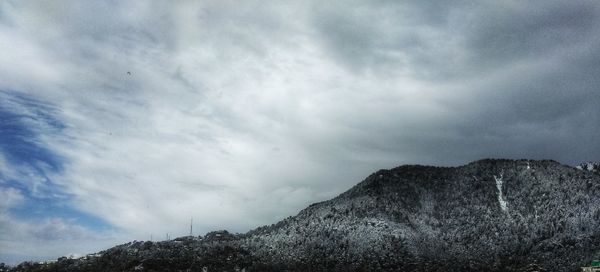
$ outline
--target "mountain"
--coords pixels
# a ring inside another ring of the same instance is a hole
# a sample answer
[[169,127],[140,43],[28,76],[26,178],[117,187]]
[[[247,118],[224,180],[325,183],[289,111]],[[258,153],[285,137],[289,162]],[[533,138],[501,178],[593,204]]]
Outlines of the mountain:
[[155,242],[131,242],[79,259],[60,258],[56,263],[44,264],[22,263],[12,271],[577,271],[593,259],[600,257],[600,176],[597,172],[585,171],[548,160],[495,160],[487,159],[456,167],[442,167],[407,165],[374,173],[352,188],[333,199],[311,205],[295,216],[287,218],[273,225],[261,227],[244,234],[232,234],[225,231],[212,232],[203,237],[182,237],[171,241]]

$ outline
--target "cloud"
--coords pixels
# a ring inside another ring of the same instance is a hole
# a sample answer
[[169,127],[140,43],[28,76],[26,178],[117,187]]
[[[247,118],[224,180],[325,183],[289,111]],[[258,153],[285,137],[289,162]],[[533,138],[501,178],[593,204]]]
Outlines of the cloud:
[[551,1],[543,3],[501,3],[497,6],[491,6],[489,10],[480,14],[479,25],[475,27],[467,40],[468,47],[474,58],[484,59],[483,63],[491,65],[500,65],[508,61],[535,58],[555,52],[569,49],[582,43],[596,42],[588,35],[598,35],[594,28],[598,24],[597,11],[598,7],[591,1],[579,1],[572,6],[560,1]]
[[[199,232],[225,228],[239,232],[292,215],[308,204],[335,196],[377,169],[408,163],[455,165],[486,157],[551,158],[567,163],[599,159],[597,135],[600,130],[598,83],[598,7],[592,1],[494,2],[475,4],[463,1],[377,1],[280,3],[217,1],[166,3],[130,2],[35,2],[3,1],[0,7],[0,88],[3,100],[0,116],[18,125],[20,134],[3,134],[0,161],[0,193],[21,195],[19,202],[5,203],[4,221],[40,226],[10,241],[11,246],[29,242],[24,237],[49,241],[45,252],[73,252],[58,241],[89,241],[87,250],[124,239],[185,235],[192,216]],[[21,139],[26,149],[13,150],[10,143]],[[17,215],[38,211],[30,223]],[[60,205],[38,208],[59,198]]]
[[10,189],[0,191],[1,200],[2,199],[0,203],[0,212],[4,213],[10,207],[22,201],[23,201],[23,197],[18,190],[12,188],[8,188]]
[[36,260],[40,261],[56,259],[59,256],[65,256],[70,253],[85,254],[103,249],[103,248],[114,245],[115,241],[125,241],[126,237],[118,237],[117,233],[102,232],[102,233],[94,232],[72,221],[66,221],[60,218],[52,218],[44,220],[27,221],[19,220],[4,213],[0,215],[0,254],[3,263],[14,264],[27,260]]

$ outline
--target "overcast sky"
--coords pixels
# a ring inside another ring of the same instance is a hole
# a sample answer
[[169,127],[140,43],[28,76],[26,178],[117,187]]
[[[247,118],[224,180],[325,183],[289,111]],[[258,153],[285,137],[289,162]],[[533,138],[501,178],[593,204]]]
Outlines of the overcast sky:
[[309,204],[336,196],[378,169],[407,164],[459,165],[483,158],[549,158],[568,164],[600,159],[600,4],[596,1],[431,1],[65,1],[9,1],[0,1],[0,262],[49,259],[68,254],[86,254],[129,240],[164,239],[189,234],[189,220],[193,216],[195,235],[223,228],[237,233],[293,215]]

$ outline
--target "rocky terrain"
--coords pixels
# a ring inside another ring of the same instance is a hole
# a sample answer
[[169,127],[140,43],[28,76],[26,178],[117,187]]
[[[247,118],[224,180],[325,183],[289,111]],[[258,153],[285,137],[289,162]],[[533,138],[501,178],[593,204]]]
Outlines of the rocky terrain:
[[9,271],[579,271],[579,267],[600,256],[600,177],[597,166],[591,167],[587,164],[576,168],[552,161],[510,160],[482,160],[458,167],[440,167],[409,165],[378,171],[336,198],[309,206],[296,215],[269,226],[261,227],[244,234],[231,234],[225,231],[212,232],[202,237],[183,237],[164,242],[136,241],[77,259],[60,258],[56,262],[43,264],[25,262]]

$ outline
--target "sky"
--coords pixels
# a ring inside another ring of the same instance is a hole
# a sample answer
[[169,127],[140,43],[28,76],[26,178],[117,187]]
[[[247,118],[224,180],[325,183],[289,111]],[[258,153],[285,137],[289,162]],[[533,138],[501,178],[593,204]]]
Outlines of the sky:
[[0,3],[0,262],[13,264],[26,260],[43,260],[95,252],[131,240],[160,240],[189,234],[190,219],[194,218],[194,235],[222,229],[241,233],[295,214],[310,203],[326,200],[342,193],[376,170],[406,164],[456,166],[484,158],[552,159],[571,165],[600,159],[600,5],[597,1],[409,1],[66,1],[6,1]]

